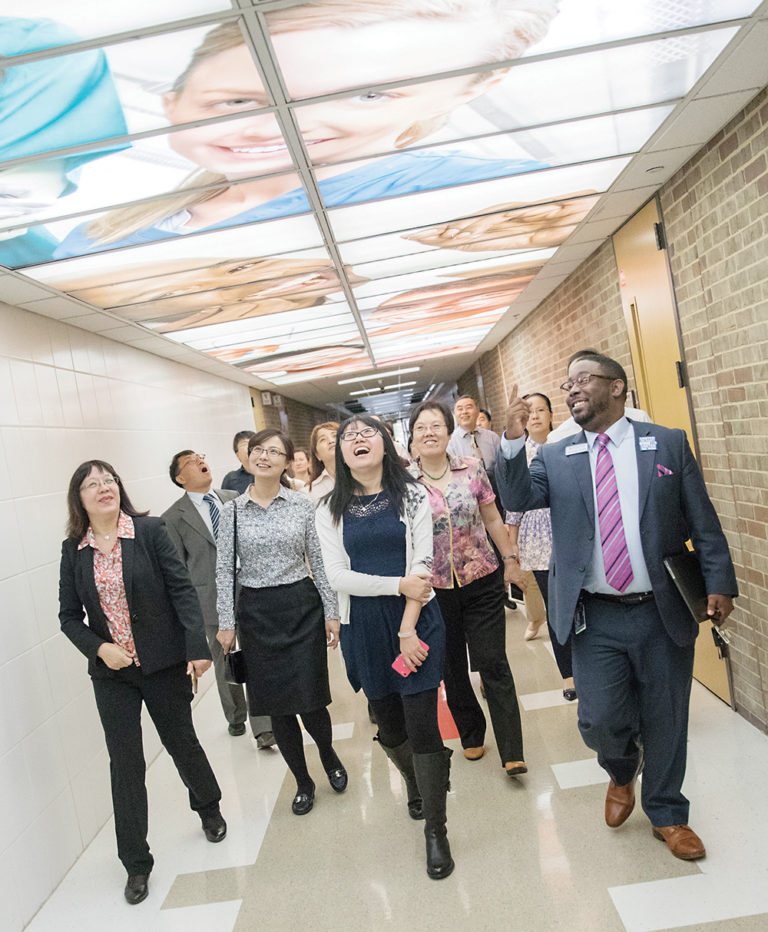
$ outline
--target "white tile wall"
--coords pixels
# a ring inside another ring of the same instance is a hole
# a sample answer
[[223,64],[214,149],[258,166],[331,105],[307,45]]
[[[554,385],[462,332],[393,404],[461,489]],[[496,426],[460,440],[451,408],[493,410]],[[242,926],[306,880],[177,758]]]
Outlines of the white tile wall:
[[[167,466],[176,450],[190,447],[207,454],[216,479],[237,465],[230,446],[233,433],[254,426],[248,388],[144,352],[69,325],[0,303],[0,797],[11,802],[0,839],[0,900],[3,904],[2,929],[17,930],[27,923],[111,813],[108,760],[83,656],[59,633],[57,596],[59,549],[64,534],[66,486],[75,467],[86,458],[102,458],[112,463],[123,479],[136,506],[160,514],[181,492],[168,479]],[[145,746],[148,761],[160,750],[157,735],[148,719],[145,723]]]

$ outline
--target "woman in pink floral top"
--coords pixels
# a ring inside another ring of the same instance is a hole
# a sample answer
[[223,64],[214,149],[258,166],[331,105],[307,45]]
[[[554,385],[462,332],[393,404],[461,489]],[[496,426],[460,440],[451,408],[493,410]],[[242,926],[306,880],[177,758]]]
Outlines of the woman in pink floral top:
[[154,861],[147,842],[148,812],[141,721],[142,705],[146,706],[164,746],[172,758],[187,789],[191,809],[199,815],[206,840],[219,843],[226,835],[226,824],[220,811],[221,790],[196,735],[190,709],[193,693],[189,675],[200,676],[212,665],[197,594],[161,519],[137,512],[114,469],[102,460],[90,460],[77,467],[70,481],[67,500],[69,513],[67,537],[62,546],[59,592],[61,630],[87,658],[96,702],[108,747],[118,855],[128,874],[124,897],[133,906],[148,895],[148,881]]
[[[470,682],[467,653],[482,679],[501,762],[510,777],[526,772],[520,715],[514,681],[507,659],[505,641],[505,584],[517,575],[506,530],[495,505],[495,497],[481,459],[470,457],[450,458],[446,451],[454,425],[451,410],[437,401],[427,401],[418,406],[411,415],[409,426],[417,476],[427,489],[433,517],[434,551],[432,583],[446,626],[446,654],[444,674],[447,701],[459,732],[466,759],[474,761],[483,757],[486,720]],[[487,536],[489,535],[504,559],[503,572]]]

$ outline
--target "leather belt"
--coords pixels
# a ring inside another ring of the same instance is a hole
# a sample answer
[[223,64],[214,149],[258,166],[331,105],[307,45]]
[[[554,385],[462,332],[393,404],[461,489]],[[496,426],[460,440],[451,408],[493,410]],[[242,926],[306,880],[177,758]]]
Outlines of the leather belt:
[[642,604],[654,598],[653,591],[648,591],[623,595],[616,595],[604,593],[594,593],[586,590],[582,590],[581,595],[585,598],[589,598],[623,605],[632,606]]

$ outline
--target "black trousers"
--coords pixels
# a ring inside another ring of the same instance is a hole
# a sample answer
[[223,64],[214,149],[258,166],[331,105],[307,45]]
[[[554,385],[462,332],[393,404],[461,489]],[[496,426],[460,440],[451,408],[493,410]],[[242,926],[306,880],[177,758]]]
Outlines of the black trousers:
[[110,678],[92,678],[97,707],[104,731],[110,759],[111,784],[118,855],[128,874],[149,874],[154,862],[147,842],[148,812],[141,724],[142,702],[146,705],[164,747],[171,757],[188,791],[191,808],[203,815],[218,808],[221,792],[207,758],[197,739],[191,713],[192,687],[186,672],[186,664],[182,663],[146,676],[135,665],[114,672]]
[[434,590],[446,626],[446,653],[444,680],[448,705],[458,729],[463,748],[478,747],[484,744],[486,720],[470,682],[467,652],[468,647],[473,670],[479,671],[482,680],[498,750],[502,762],[524,760],[521,721],[514,680],[506,654],[505,592],[502,573],[498,570],[465,586]]
[[533,573],[541,593],[547,613],[547,624],[550,636],[550,640],[554,655],[561,676],[564,680],[573,676],[572,646],[573,634],[572,630],[565,645],[560,644],[549,620],[548,605],[548,570],[534,570]]

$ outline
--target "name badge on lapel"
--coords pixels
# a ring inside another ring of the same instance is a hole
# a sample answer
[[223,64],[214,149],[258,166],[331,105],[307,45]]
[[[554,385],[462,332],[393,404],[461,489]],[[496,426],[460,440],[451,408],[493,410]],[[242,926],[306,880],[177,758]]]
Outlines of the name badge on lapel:
[[656,451],[658,446],[656,436],[642,436],[638,438],[640,451]]
[[588,450],[588,444],[586,443],[574,444],[565,448],[565,452],[566,456],[581,453],[586,453]]

